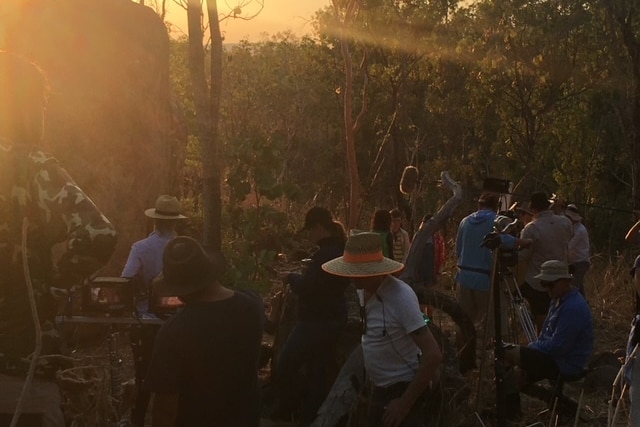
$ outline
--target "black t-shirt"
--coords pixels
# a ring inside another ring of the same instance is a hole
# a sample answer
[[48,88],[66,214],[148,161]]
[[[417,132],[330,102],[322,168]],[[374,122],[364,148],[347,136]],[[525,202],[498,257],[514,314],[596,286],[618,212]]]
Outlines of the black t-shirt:
[[312,261],[304,273],[300,274],[295,273],[289,274],[287,279],[293,292],[299,297],[298,318],[302,321],[333,321],[347,323],[347,304],[344,293],[346,288],[349,284],[349,278],[336,276],[326,272],[321,268],[322,264],[343,255],[344,247],[344,242],[337,238],[329,237],[320,240],[318,244],[319,248],[312,257]]
[[190,303],[182,311],[171,318],[162,326],[156,338],[151,365],[145,383],[149,390],[156,393],[179,394],[179,406],[176,426],[189,427],[213,427],[217,426],[234,427],[251,427],[259,425],[260,409],[258,381],[258,366],[264,314],[262,302],[257,295],[236,291],[232,297],[223,301]]

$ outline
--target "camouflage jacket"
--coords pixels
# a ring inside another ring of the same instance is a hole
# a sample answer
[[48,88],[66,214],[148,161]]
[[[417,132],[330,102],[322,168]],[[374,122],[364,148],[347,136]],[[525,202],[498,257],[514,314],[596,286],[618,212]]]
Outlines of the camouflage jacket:
[[[116,243],[116,233],[111,223],[96,207],[55,159],[40,151],[21,148],[7,150],[0,146],[0,373],[23,372],[26,365],[25,357],[32,353],[35,347],[35,334],[23,266],[22,243],[22,231],[24,218],[28,219],[27,244],[28,266],[43,334],[43,355],[58,352],[57,334],[54,325],[56,311],[59,304],[50,291],[51,286],[66,287],[81,283],[82,279],[108,261]],[[59,243],[62,254],[54,266],[52,248]]]

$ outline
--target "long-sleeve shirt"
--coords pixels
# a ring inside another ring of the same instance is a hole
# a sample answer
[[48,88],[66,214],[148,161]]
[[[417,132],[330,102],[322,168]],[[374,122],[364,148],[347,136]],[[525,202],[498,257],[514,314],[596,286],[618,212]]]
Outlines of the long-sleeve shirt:
[[146,286],[150,285],[152,281],[162,270],[163,262],[162,262],[164,250],[168,242],[177,236],[175,232],[162,233],[154,231],[146,238],[138,241],[133,244],[126,263],[121,274],[122,277],[131,278],[139,275]]
[[318,241],[319,249],[313,254],[311,262],[304,273],[300,274],[294,273],[289,274],[287,280],[293,292],[299,296],[298,318],[303,321],[346,321],[347,315],[347,306],[344,292],[350,281],[346,278],[332,275],[322,270],[322,264],[343,255],[344,244],[337,239],[330,237]]
[[[54,276],[63,276],[66,280],[56,286],[72,286],[107,262],[115,246],[116,234],[114,227],[77,185],[55,159],[38,150],[29,151],[23,147],[0,150],[0,355],[0,372],[13,372],[22,369],[14,363],[34,351],[34,329],[22,264],[22,226],[24,218],[28,219],[27,250],[30,275],[34,290],[36,304],[43,332],[43,355],[56,351],[56,334],[54,323],[56,304],[50,292]],[[65,249],[55,267],[52,258],[52,246],[66,241]]]
[[585,369],[593,350],[593,328],[591,312],[586,301],[577,288],[572,290],[562,298],[552,300],[552,301],[540,335],[536,341],[532,342],[529,346],[552,356],[562,374],[569,375],[578,375]]
[[483,241],[485,236],[493,230],[494,221],[497,215],[495,211],[485,209],[481,209],[469,215],[462,220],[459,225],[456,241],[456,251],[458,270],[456,277],[456,282],[465,288],[482,291],[488,291],[490,288],[490,281],[493,258],[491,250],[482,246]]
[[177,234],[173,231],[161,233],[155,229],[147,238],[135,242],[132,246],[126,263],[121,274],[122,277],[129,278],[133,278],[138,277],[142,283],[144,289],[139,290],[146,294],[147,298],[138,298],[137,306],[138,314],[148,314],[149,308],[148,294],[152,280],[162,272],[164,250],[169,241],[176,237]]

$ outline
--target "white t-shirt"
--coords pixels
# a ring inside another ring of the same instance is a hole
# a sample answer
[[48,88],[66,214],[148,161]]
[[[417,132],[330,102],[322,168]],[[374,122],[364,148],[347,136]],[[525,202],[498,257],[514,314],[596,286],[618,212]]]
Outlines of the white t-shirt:
[[407,284],[389,274],[378,289],[377,293],[366,302],[366,330],[361,340],[364,356],[365,368],[371,380],[375,386],[386,387],[399,382],[413,380],[418,369],[420,351],[409,334],[426,325],[415,293]]

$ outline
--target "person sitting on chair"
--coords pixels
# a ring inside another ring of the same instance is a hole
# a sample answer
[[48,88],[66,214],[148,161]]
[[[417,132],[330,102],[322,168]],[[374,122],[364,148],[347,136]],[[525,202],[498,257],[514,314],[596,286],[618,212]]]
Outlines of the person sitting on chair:
[[507,395],[508,416],[515,419],[520,411],[519,393],[513,386],[520,388],[545,378],[554,381],[560,378],[579,378],[586,368],[593,349],[594,338],[591,311],[586,301],[578,289],[572,286],[572,279],[566,263],[558,260],[548,260],[541,265],[540,273],[535,277],[547,291],[551,300],[549,310],[538,339],[527,346],[510,346],[505,351],[505,362],[507,366],[517,366],[520,370],[512,370],[512,388]]

